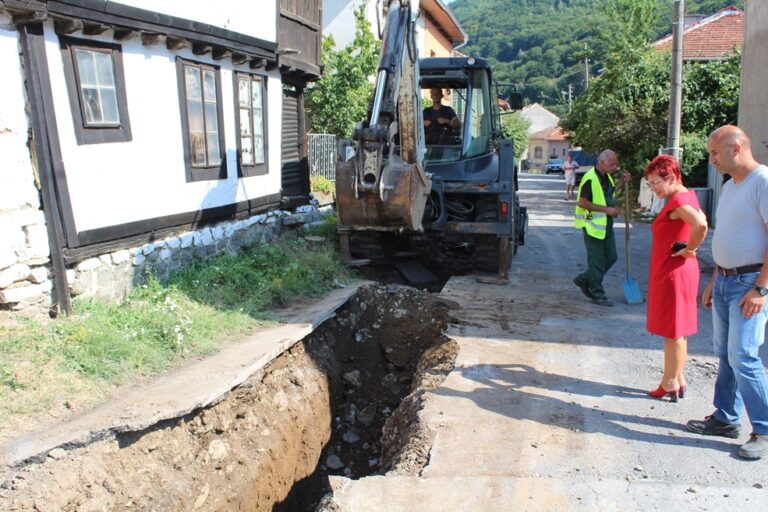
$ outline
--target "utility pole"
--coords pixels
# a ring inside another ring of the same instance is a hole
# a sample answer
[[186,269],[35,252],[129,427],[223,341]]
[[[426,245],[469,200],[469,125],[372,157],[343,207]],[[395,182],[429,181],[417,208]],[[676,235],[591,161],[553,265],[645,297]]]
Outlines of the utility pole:
[[672,155],[681,163],[682,157],[682,150],[680,146],[681,106],[682,98],[683,41],[684,21],[684,0],[674,0],[674,7],[672,62],[670,90],[669,117],[667,143],[664,153]]
[[585,42],[585,90],[588,90],[589,86],[589,59],[587,55],[586,57],[586,52],[588,48],[587,44]]

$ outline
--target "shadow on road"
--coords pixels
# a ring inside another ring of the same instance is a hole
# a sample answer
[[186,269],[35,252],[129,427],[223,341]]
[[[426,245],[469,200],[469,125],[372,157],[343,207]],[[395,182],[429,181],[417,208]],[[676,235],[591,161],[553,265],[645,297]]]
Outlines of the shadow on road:
[[[627,398],[651,400],[645,390],[548,373],[543,373],[528,365],[505,364],[501,365],[473,365],[453,370],[466,378],[484,386],[468,392],[442,387],[433,392],[438,395],[470,399],[479,407],[491,412],[518,420],[526,420],[574,431],[603,434],[626,440],[687,447],[699,449],[703,447],[724,452],[733,452],[733,441],[722,441],[717,438],[697,436],[686,431],[684,425],[652,416],[642,416],[611,411],[596,406],[586,407],[575,402],[562,400],[549,395],[553,392],[564,392],[586,396],[601,397],[615,396],[618,401]],[[658,402],[658,407],[673,407],[677,404]],[[548,394],[536,393],[537,388]]]

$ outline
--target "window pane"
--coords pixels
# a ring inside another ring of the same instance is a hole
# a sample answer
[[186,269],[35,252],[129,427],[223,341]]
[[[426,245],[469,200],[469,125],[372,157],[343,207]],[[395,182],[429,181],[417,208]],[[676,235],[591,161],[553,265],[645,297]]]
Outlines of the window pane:
[[94,52],[77,49],[75,53],[81,87],[92,86],[96,84],[96,76],[94,67],[94,63],[92,55]]
[[249,137],[241,137],[241,157],[243,165],[254,165],[254,158],[252,144],[252,139]]
[[208,161],[209,165],[217,165],[221,163],[219,151],[219,145],[218,134],[214,133],[213,135],[209,133],[206,138],[208,146]]
[[260,164],[264,163],[264,148],[263,137],[259,136],[254,136],[254,159],[256,163]]
[[254,80],[252,90],[252,106],[255,108],[263,108],[262,101],[262,82],[259,80]]
[[114,72],[111,54],[100,52],[94,52],[94,56],[96,64],[96,76],[99,84],[101,85],[114,86]]
[[189,130],[191,132],[204,132],[204,125],[202,104],[198,101],[188,101],[187,106]]
[[199,100],[202,98],[201,91],[201,86],[199,70],[195,67],[185,66],[184,73],[185,71],[185,82],[187,99],[192,100]]
[[205,113],[206,129],[207,133],[218,133],[218,127],[217,104],[205,103]]
[[119,115],[115,88],[100,88],[101,98],[101,102],[103,113],[103,122],[109,124],[118,124],[120,120]]
[[263,114],[261,109],[254,109],[253,114],[253,125],[255,134],[263,135]]
[[249,107],[250,91],[249,87],[250,85],[248,78],[244,77],[240,77],[238,80],[238,91],[239,105],[242,107]]
[[83,106],[85,117],[86,124],[95,124],[103,122],[103,118],[102,111],[99,99],[99,91],[95,88],[82,88]]
[[251,131],[250,112],[248,109],[240,109],[240,136],[250,136],[252,135]]
[[204,78],[205,84],[204,83],[205,102],[216,102],[216,93],[215,72],[212,70],[204,70]]
[[191,132],[189,135],[191,159],[193,165],[206,165],[205,135],[201,132]]

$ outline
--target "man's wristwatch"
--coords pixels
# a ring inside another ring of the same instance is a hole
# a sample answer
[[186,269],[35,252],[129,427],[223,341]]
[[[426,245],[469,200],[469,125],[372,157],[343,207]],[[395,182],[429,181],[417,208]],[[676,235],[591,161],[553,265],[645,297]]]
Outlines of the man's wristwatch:
[[764,287],[756,286],[753,288],[763,297],[768,296],[768,288]]

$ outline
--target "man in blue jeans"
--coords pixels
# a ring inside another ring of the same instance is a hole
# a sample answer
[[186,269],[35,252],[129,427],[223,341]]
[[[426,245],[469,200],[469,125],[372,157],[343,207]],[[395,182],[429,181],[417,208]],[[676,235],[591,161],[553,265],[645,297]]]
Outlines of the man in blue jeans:
[[714,352],[720,358],[714,396],[715,412],[703,420],[690,420],[687,425],[688,430],[699,434],[738,438],[740,434],[741,414],[744,407],[752,425],[750,440],[738,450],[739,456],[748,459],[758,459],[768,454],[768,381],[764,365],[758,353],[764,339],[768,308],[765,304],[768,293],[768,167],[758,163],[752,155],[750,138],[738,127],[727,125],[717,129],[709,136],[708,147],[711,162],[720,173],[731,175],[732,179],[724,184],[718,203],[712,249],[716,266],[710,282],[702,294],[702,305],[712,309]]

